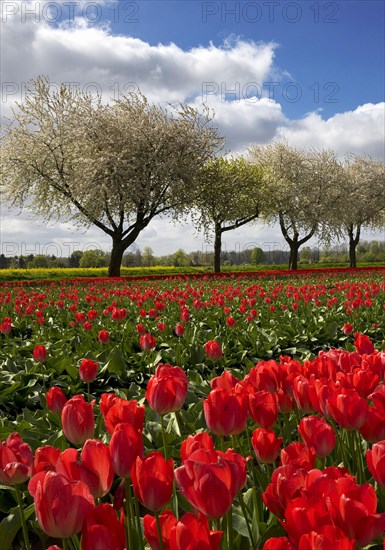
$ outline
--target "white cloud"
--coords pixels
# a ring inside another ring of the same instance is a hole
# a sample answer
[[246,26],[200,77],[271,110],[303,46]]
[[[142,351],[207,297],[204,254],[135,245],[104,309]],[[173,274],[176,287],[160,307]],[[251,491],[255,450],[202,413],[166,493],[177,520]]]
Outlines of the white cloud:
[[[72,22],[49,24],[47,14],[43,10],[51,3],[45,0],[38,2],[2,2],[2,112],[6,115],[28,81],[40,74],[48,75],[53,83],[66,82],[79,83],[80,87],[93,86],[105,92],[109,98],[130,89],[130,83],[134,83],[153,101],[165,102],[186,101],[200,109],[203,101],[215,111],[215,122],[226,137],[226,150],[241,154],[253,143],[263,144],[279,139],[287,139],[290,144],[302,147],[333,148],[342,156],[348,152],[365,153],[377,158],[384,158],[385,103],[366,103],[350,111],[341,112],[325,120],[319,112],[312,112],[297,120],[291,120],[285,114],[285,103],[266,97],[266,91],[251,98],[256,83],[261,89],[266,82],[284,82],[289,76],[290,67],[280,70],[275,63],[276,43],[260,43],[232,37],[220,45],[199,45],[186,51],[174,43],[152,45],[138,38],[114,35],[106,23],[94,25],[77,11]],[[110,239],[98,230],[92,228],[87,233],[75,232],[69,224],[56,224],[51,228],[29,221],[25,212],[18,218],[16,211],[3,211],[1,232],[2,242],[28,243],[31,247],[37,242],[43,245],[53,241],[64,247],[66,242],[79,243],[80,248],[89,243],[99,243],[103,249],[110,249]],[[174,226],[165,219],[155,219],[137,240],[140,247],[151,246],[157,254],[169,253],[180,247],[191,251],[207,245],[203,237],[197,237],[192,224]],[[246,226],[230,234],[225,245],[228,250],[256,242],[263,247],[263,243],[283,243],[278,228],[252,227]],[[22,4],[35,9],[35,13],[22,17]],[[20,7],[13,15],[8,11],[4,14],[5,4]]]
[[364,153],[383,160],[385,152],[385,102],[376,104],[368,103],[358,107],[354,110],[340,113],[326,120],[322,119],[319,113],[309,113],[302,120],[288,121],[278,129],[275,137],[279,139],[286,138],[292,144],[302,148],[312,147],[329,149],[334,149],[340,156],[344,156],[347,152],[358,154]]

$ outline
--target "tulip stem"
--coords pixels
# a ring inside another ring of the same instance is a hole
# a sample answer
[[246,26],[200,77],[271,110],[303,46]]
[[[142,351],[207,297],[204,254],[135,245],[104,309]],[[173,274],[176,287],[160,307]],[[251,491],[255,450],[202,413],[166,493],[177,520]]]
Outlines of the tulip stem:
[[252,531],[249,522],[249,515],[247,511],[246,505],[244,501],[242,492],[240,491],[238,494],[239,500],[242,510],[246,523],[249,536],[252,547],[255,549],[256,545],[254,541]]
[[156,523],[158,536],[159,542],[159,546],[160,550],[165,550],[164,547],[163,539],[162,535],[160,522],[159,517],[159,512],[155,512]]
[[131,501],[131,494],[130,479],[125,479],[126,504],[126,515],[127,537],[127,550],[133,550],[133,546],[132,541],[133,541],[132,532],[132,524]]
[[139,504],[137,500],[138,499],[134,499],[134,505],[135,509],[136,521],[139,538],[140,550],[144,550],[142,528],[140,519]]
[[164,452],[165,459],[167,462],[168,458],[167,445],[166,438],[166,434],[164,426],[164,415],[160,414],[162,437],[163,440]]
[[19,489],[18,486],[15,486],[16,494],[19,510],[21,522],[23,533],[26,549],[27,550],[31,550],[31,548],[29,540],[27,527],[24,515],[21,494]]
[[231,506],[227,514],[227,518],[228,538],[228,547],[229,549],[233,549],[233,532],[232,513],[232,508]]

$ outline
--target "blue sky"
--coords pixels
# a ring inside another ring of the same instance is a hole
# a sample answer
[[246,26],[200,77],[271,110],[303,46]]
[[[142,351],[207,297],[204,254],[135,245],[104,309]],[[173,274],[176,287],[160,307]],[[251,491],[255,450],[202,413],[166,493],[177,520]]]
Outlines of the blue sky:
[[[301,87],[302,96],[297,100],[296,88],[278,86],[273,89],[277,98],[283,99],[286,90],[289,101],[283,101],[285,114],[299,117],[312,110],[322,108],[324,115],[328,116],[344,110],[353,109],[364,101],[376,103],[384,99],[385,46],[384,42],[385,4],[382,0],[343,0],[339,2],[303,0],[298,2],[276,1],[214,1],[184,0],[161,1],[157,0],[141,0],[137,2],[121,2],[119,9],[114,2],[103,13],[103,17],[110,17],[113,32],[139,37],[152,45],[173,42],[185,50],[201,45],[206,46],[211,42],[219,46],[229,37],[261,42],[273,42],[277,44],[275,63],[283,71],[287,71],[290,75],[284,80],[286,84],[293,81]],[[231,89],[231,81],[227,87]]]
[[[385,106],[384,67],[385,63],[384,2],[375,0],[312,1],[258,0],[225,1],[175,0],[121,0],[113,2],[80,0],[1,0],[2,90],[2,114],[8,116],[16,101],[23,98],[28,80],[42,74],[48,75],[53,83],[66,82],[89,91],[97,88],[108,101],[131,87],[138,87],[153,101],[165,104],[169,102],[187,102],[199,109],[204,102],[215,111],[215,120],[226,139],[226,150],[245,155],[249,146],[285,139],[293,146],[305,148],[333,148],[341,157],[350,152],[384,159]],[[77,242],[79,248],[96,244],[107,251],[110,246],[109,238],[95,229],[83,233],[75,232],[71,224],[59,222],[48,229],[45,224],[31,220],[25,211],[21,215],[3,206],[2,211],[2,252],[16,252],[24,246],[42,251],[47,243],[54,242],[67,253],[66,243]],[[191,223],[174,226],[167,221],[156,219],[140,236],[137,243],[140,247],[151,246],[157,254],[170,253],[179,248],[182,233],[184,248],[189,251],[210,246],[203,235],[197,235]],[[245,246],[252,242],[266,248],[284,242],[278,229],[257,224],[229,233],[225,245],[228,250]],[[385,238],[382,230],[378,238]]]

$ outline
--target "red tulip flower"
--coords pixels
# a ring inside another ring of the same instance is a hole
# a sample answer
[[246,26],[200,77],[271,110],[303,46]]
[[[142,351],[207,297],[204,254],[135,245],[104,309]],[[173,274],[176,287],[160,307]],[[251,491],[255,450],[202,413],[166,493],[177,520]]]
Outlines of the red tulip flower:
[[276,423],[278,416],[278,407],[276,394],[263,390],[250,394],[249,395],[249,407],[251,415],[255,422],[265,429],[269,429]]
[[44,446],[38,448],[35,452],[33,466],[33,475],[39,472],[44,471],[55,471],[57,462],[60,456],[60,449],[52,446]]
[[84,520],[82,531],[82,550],[126,550],[126,538],[123,512],[119,520],[113,507],[107,503],[103,503],[89,510]]
[[103,344],[107,344],[109,341],[109,332],[106,330],[100,330],[98,334],[98,341]]
[[148,456],[143,459],[138,456],[131,470],[131,476],[135,494],[138,499],[145,507],[154,512],[158,512],[171,499],[173,487],[174,474],[172,457],[167,462],[160,452],[151,452]]
[[183,336],[185,330],[183,325],[181,324],[177,324],[175,328],[175,332],[176,336],[180,337]]
[[275,538],[271,538],[266,541],[264,545],[262,550],[295,550],[295,548],[287,537],[279,537]]
[[96,439],[88,439],[85,443],[80,454],[81,460],[81,465],[83,469],[85,468],[89,473],[93,474],[93,479],[89,486],[92,495],[96,498],[100,498],[108,493],[111,488],[114,477],[109,447],[101,441]]
[[279,454],[279,452],[283,439],[280,437],[277,438],[275,432],[272,430],[266,430],[262,428],[258,428],[253,432],[251,442],[258,461],[264,464],[271,464],[275,462]]
[[120,423],[115,428],[110,441],[110,452],[113,469],[117,475],[126,479],[130,478],[131,473],[131,469],[137,457],[143,455],[143,446],[142,435],[140,431],[135,429],[132,425],[125,423]]
[[12,325],[10,321],[3,321],[0,325],[0,332],[1,332],[6,335],[9,335],[12,329]]
[[60,387],[55,386],[50,388],[46,394],[46,401],[48,409],[60,415],[67,401],[67,398]]
[[86,484],[81,481],[70,481],[64,476],[52,471],[37,473],[31,480],[28,487],[34,499],[35,511],[38,521],[43,531],[51,537],[58,538],[68,538],[80,531],[87,513],[94,505],[94,500]]
[[33,356],[36,361],[42,363],[47,360],[46,359],[47,355],[45,346],[43,345],[36,345],[33,351]]
[[316,453],[314,448],[306,446],[300,442],[293,442],[283,449],[281,451],[280,455],[281,461],[281,465],[286,465],[290,464],[302,469],[310,470],[314,468],[316,459]]
[[356,390],[342,388],[339,394],[336,392],[328,398],[327,403],[330,414],[339,425],[348,430],[358,430],[365,424],[368,413],[368,404],[367,400],[361,397]]
[[193,452],[199,449],[203,449],[211,451],[214,451],[214,443],[211,436],[206,432],[201,432],[194,435],[189,435],[182,443],[180,451],[181,459],[183,463]]
[[212,340],[213,341],[208,341],[205,345],[205,352],[208,358],[214,361],[218,360],[223,354],[221,347],[216,341]]
[[188,379],[184,371],[180,367],[168,365],[159,364],[156,369],[155,374],[148,382],[145,396],[152,410],[161,415],[166,413],[173,412],[180,410],[184,403],[186,397],[188,386]]
[[132,400],[128,401],[119,397],[114,394],[103,394],[101,399],[100,406],[107,431],[111,434],[113,433],[116,426],[120,423],[127,423],[133,426],[137,430],[143,432],[145,408],[143,405],[138,405],[137,400]]
[[136,330],[139,335],[144,335],[146,333],[146,329],[144,325],[142,324],[137,324],[136,326]]
[[142,351],[148,351],[153,350],[156,346],[156,341],[155,337],[148,333],[141,336],[139,341]]
[[170,550],[219,550],[220,544],[224,533],[221,531],[212,531],[210,530],[207,518],[202,514],[198,514],[198,517],[191,513],[186,513],[176,525],[171,531],[170,540]]
[[63,432],[68,440],[75,445],[80,446],[88,439],[92,437],[95,429],[93,409],[94,401],[89,404],[87,403],[82,395],[76,395],[67,401],[63,408],[61,417],[62,421]]
[[[225,515],[230,508],[242,482],[246,482],[246,469],[244,464],[238,463],[233,455],[226,457],[226,454],[213,451],[207,451],[200,449],[193,453],[184,461],[183,465],[175,470],[175,477],[181,493],[189,501],[192,506],[210,518],[217,519]],[[244,463],[244,458],[240,457]]]
[[353,331],[353,325],[349,323],[345,323],[342,328],[342,333],[343,331],[344,335],[350,335]]
[[[170,550],[170,538],[172,529],[177,525],[178,521],[170,510],[166,510],[159,515],[159,519],[164,550]],[[144,515],[143,521],[144,535],[152,550],[161,550],[156,523],[156,518],[150,515]]]
[[0,442],[0,483],[8,486],[21,484],[31,476],[34,457],[30,446],[24,442],[20,435],[16,432],[10,434],[4,442]]
[[370,450],[366,451],[366,459],[369,470],[375,480],[381,487],[385,488],[385,441],[381,441],[374,444]]
[[302,535],[298,544],[298,550],[329,550],[333,548],[337,548],[340,550],[356,550],[356,545],[355,541],[348,538],[339,527],[332,525],[324,525],[318,529]]
[[98,367],[98,362],[94,361],[90,359],[82,359],[79,369],[79,374],[82,381],[86,383],[90,383],[94,381],[97,375]]
[[320,418],[316,416],[309,416],[301,419],[298,429],[299,433],[305,444],[309,447],[314,447],[315,450],[318,457],[323,458],[331,453],[336,443],[336,437],[333,428],[328,424],[324,418]]
[[363,355],[364,354],[372,354],[375,350],[375,349],[371,341],[367,335],[363,334],[357,332],[357,333],[354,334],[355,338],[354,345],[356,348],[359,354]]
[[207,398],[203,400],[203,405],[206,423],[211,432],[219,436],[230,435],[237,435],[244,431],[248,416],[248,402],[247,397],[243,394],[232,393],[220,388],[216,388],[210,392]]

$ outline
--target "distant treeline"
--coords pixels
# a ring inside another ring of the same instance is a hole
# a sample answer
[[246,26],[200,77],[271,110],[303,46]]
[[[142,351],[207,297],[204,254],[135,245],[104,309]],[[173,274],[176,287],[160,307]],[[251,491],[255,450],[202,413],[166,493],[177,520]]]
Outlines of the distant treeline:
[[[108,267],[110,260],[110,255],[99,249],[83,251],[77,250],[72,253],[70,257],[58,257],[51,255],[33,254],[7,257],[3,254],[0,255],[0,269],[34,268],[99,267]],[[157,256],[151,247],[146,247],[142,250],[137,249],[124,255],[122,265],[126,267],[171,266],[179,267],[200,266],[213,266],[213,252],[200,250],[188,253],[181,248],[171,255]],[[264,250],[258,247],[254,247],[238,251],[221,251],[221,264],[225,266],[250,265],[263,265],[284,264],[288,262],[289,256],[289,250],[276,249]],[[320,263],[349,263],[349,257],[348,246],[345,244],[319,248],[304,247],[300,251],[300,263],[304,265]],[[357,256],[358,262],[385,262],[385,241],[361,241],[357,248]]]

